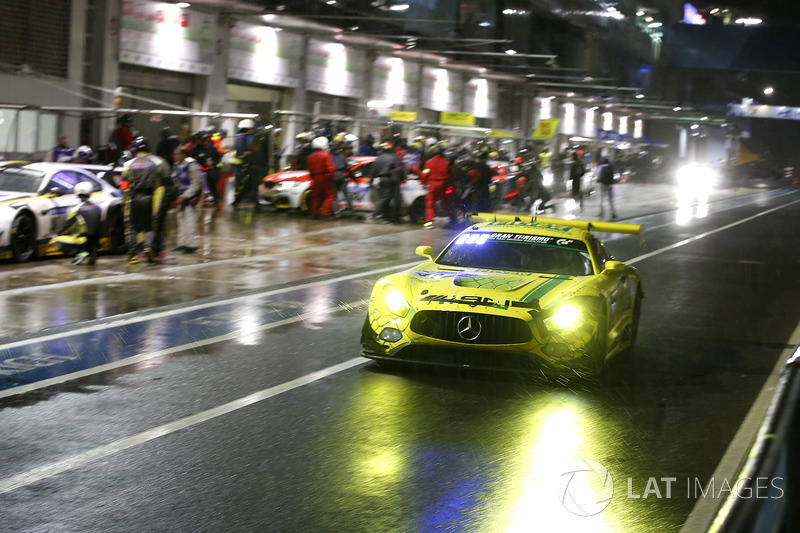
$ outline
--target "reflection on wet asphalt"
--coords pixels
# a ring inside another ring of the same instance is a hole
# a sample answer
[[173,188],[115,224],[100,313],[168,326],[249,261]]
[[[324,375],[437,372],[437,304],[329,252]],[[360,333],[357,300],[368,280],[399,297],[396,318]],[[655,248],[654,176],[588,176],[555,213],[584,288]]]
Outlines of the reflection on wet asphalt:
[[[114,362],[163,351],[161,355],[59,385],[0,400],[0,425],[4,433],[0,490],[7,479],[180,420],[190,420],[184,428],[102,456],[0,494],[6,530],[345,531],[677,531],[696,503],[691,480],[709,478],[800,318],[793,305],[800,296],[800,280],[795,280],[800,249],[772,257],[783,228],[796,226],[800,213],[788,209],[638,263],[646,294],[639,343],[633,356],[613,363],[601,384],[572,381],[567,386],[531,376],[418,368],[384,369],[366,361],[353,369],[325,372],[358,356],[364,302],[380,272],[338,279],[355,267],[414,261],[413,250],[419,243],[441,248],[449,234],[412,228],[272,219],[276,234],[296,236],[290,244],[261,237],[261,247],[238,256],[240,243],[221,253],[211,264],[179,256],[170,264],[119,276],[128,268],[119,258],[102,257],[100,268],[108,283],[83,282],[61,259],[32,265],[50,272],[59,289],[23,291],[23,281],[8,282],[4,320],[17,315],[39,325],[5,333],[30,332],[0,346],[0,370],[17,365],[5,387],[29,382],[33,373],[61,370],[86,358]],[[668,227],[649,233],[646,249],[640,249],[635,237],[610,239],[608,248],[622,260],[656,250],[794,199],[766,198],[764,207],[754,204],[711,215],[689,227]],[[218,407],[308,376],[319,378],[215,416]],[[599,479],[590,464],[603,465],[614,483],[610,502],[590,501]],[[676,477],[671,496],[642,498],[650,478]],[[124,313],[128,315],[33,334],[38,329]],[[320,275],[313,287],[295,288],[297,280]],[[29,370],[38,360],[54,364]]]

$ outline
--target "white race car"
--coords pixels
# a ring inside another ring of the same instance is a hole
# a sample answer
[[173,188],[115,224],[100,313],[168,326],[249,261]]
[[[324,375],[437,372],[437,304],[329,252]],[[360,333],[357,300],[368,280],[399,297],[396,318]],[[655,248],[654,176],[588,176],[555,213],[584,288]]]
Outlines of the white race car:
[[122,192],[78,165],[63,163],[32,163],[20,167],[8,166],[0,167],[0,257],[21,262],[40,256],[62,253],[48,242],[60,231],[71,207],[81,202],[74,192],[74,186],[80,182],[91,182],[94,191],[91,196],[91,201],[100,207],[103,215],[103,232],[101,236],[101,248],[121,253],[125,245],[123,220],[121,206]]
[[[265,205],[271,205],[280,209],[295,209],[305,213],[309,212],[311,204],[311,180],[308,170],[291,170],[268,175],[264,178],[259,190],[259,202]],[[349,168],[348,193],[355,211],[372,211],[378,198],[378,188],[370,186],[371,165],[376,158],[367,156],[355,156],[348,159]],[[424,222],[426,186],[416,179],[408,178],[401,183],[401,196],[404,208],[412,222],[419,223]],[[339,199],[340,208],[346,207],[345,199]]]

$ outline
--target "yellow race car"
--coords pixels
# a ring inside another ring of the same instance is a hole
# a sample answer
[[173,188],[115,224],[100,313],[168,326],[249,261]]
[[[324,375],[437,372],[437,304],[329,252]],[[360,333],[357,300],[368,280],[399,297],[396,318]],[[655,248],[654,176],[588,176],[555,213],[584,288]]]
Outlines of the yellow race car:
[[540,370],[548,374],[566,374],[591,377],[600,375],[611,357],[632,348],[636,338],[643,291],[637,270],[613,259],[592,231],[637,234],[643,232],[640,225],[485,214],[470,215],[470,226],[457,236],[435,260],[430,246],[418,246],[416,253],[429,259],[416,267],[380,279],[373,288],[361,339],[363,356],[385,362],[407,362],[477,368],[516,370]]

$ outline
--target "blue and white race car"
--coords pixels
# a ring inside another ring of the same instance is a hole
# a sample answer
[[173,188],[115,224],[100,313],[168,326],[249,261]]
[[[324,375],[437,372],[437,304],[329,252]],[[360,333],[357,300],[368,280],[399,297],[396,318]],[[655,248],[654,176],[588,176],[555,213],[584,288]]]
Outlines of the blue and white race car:
[[91,201],[100,207],[103,215],[103,232],[101,236],[101,249],[122,252],[125,246],[123,218],[121,206],[122,192],[79,165],[64,163],[31,163],[19,167],[11,166],[0,167],[0,257],[21,262],[30,260],[36,257],[62,253],[58,248],[49,244],[50,240],[55,237],[63,225],[69,209],[81,202],[74,192],[75,185],[81,182],[91,182],[94,191],[91,196]]

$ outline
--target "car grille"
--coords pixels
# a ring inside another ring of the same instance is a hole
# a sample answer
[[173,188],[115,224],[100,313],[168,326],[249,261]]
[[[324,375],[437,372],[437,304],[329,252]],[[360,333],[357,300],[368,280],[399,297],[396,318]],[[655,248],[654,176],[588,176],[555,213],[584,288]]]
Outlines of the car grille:
[[416,334],[447,341],[475,344],[523,344],[531,341],[533,337],[529,325],[523,320],[516,318],[486,314],[446,311],[425,310],[417,312],[411,323],[411,328]]
[[528,354],[514,353],[473,349],[467,348],[417,345],[413,344],[403,348],[392,357],[405,362],[429,364],[453,367],[508,371],[532,371],[541,368],[540,361]]

